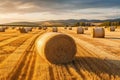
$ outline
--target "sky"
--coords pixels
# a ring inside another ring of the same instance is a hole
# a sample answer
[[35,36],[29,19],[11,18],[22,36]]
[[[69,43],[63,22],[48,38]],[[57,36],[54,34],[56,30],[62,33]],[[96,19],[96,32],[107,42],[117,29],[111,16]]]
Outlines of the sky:
[[0,23],[7,23],[11,22],[26,21],[33,22],[38,21],[55,20],[75,19],[101,19],[99,20],[109,19],[120,18],[120,0],[0,0]]

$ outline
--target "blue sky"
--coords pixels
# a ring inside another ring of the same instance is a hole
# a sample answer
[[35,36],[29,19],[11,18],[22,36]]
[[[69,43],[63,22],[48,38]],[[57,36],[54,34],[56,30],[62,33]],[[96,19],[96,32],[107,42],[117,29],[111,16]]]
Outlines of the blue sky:
[[38,21],[51,20],[68,19],[104,19],[119,18],[120,16],[120,0],[0,0],[0,22],[3,23],[13,22],[20,21]]

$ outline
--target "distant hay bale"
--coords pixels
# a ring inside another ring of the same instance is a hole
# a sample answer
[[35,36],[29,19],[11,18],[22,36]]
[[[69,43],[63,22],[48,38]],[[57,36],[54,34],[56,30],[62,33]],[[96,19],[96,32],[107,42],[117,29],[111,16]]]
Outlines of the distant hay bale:
[[67,29],[67,27],[64,27],[64,29]]
[[92,37],[95,38],[104,38],[105,34],[105,32],[104,28],[98,27],[94,28],[93,27],[92,33]]
[[115,31],[116,26],[115,28],[115,26],[110,26],[109,30],[111,31]]
[[72,30],[72,27],[69,27],[69,30]]
[[58,28],[57,27],[53,27],[52,30],[54,32],[58,32]]
[[88,27],[84,27],[84,30],[88,30]]
[[47,28],[48,27],[43,27],[43,30],[46,30]]
[[20,28],[19,29],[20,33],[28,33],[28,29],[27,31],[24,27]]
[[78,27],[77,30],[77,34],[84,34],[84,29],[82,27]]
[[107,26],[104,26],[104,28],[107,28]]
[[0,32],[5,32],[5,28],[1,27],[0,28]]
[[21,27],[23,28],[19,28],[20,33],[27,33],[32,31],[32,27]]
[[39,30],[43,28],[41,26],[37,28],[39,29]]
[[11,26],[11,29],[15,29],[14,25],[12,28]]
[[47,61],[48,62],[56,64],[65,63],[71,62],[73,59],[76,53],[76,45],[74,40],[69,36],[62,33],[58,33],[51,32],[47,33],[46,33],[41,36],[37,39],[36,43],[35,47],[36,45],[36,52],[41,55],[41,57]]
[[6,26],[2,27],[5,29],[8,29],[8,27]]

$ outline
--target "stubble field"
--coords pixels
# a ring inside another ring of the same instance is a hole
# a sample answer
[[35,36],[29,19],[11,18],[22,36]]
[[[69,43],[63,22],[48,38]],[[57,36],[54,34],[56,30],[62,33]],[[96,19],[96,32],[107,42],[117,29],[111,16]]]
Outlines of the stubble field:
[[20,32],[15,29],[9,29],[5,31],[7,32],[0,32],[0,80],[120,80],[120,29],[116,29],[116,31],[115,32],[111,32],[106,29],[105,30],[105,38],[92,38],[91,33],[91,29],[93,28],[89,28],[87,31],[86,29],[84,34],[77,34],[76,31],[76,27],[71,30],[65,29],[63,27],[59,27],[61,28],[58,28],[58,32],[60,32],[66,34],[70,36],[75,40],[77,47],[77,52],[75,57],[73,61],[67,64],[51,64],[46,62],[40,55],[36,53],[35,44],[36,39],[43,34],[48,32],[52,32],[52,28],[47,28],[49,29],[43,30],[33,29],[32,32],[26,33],[21,34]]

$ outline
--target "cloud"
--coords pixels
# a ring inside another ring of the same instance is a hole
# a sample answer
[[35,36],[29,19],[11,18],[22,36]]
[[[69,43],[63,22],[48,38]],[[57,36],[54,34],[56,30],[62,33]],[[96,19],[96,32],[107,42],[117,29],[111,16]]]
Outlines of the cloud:
[[115,7],[116,8],[120,8],[120,4],[119,6],[120,0],[6,0],[2,1],[2,0],[0,2],[0,12],[7,13],[28,13],[39,12],[43,12],[58,13],[56,12],[60,13],[73,11],[82,9],[97,8],[111,8]]
[[114,18],[119,17],[120,13],[120,0],[0,0],[0,22],[18,21],[32,21],[49,20],[68,19],[83,19],[81,18],[88,19],[103,19]]

